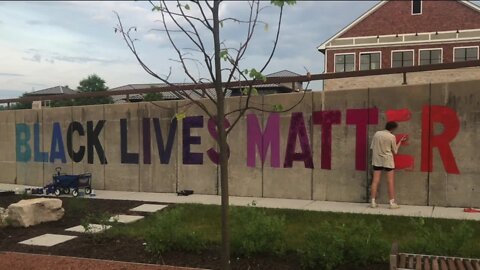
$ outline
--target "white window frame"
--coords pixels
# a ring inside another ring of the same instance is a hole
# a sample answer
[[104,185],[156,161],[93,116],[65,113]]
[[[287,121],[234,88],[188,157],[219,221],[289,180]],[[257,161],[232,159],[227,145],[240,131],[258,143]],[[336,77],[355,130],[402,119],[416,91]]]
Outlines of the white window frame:
[[453,51],[452,53],[453,57],[453,61],[454,63],[456,58],[455,51],[457,49],[463,49],[476,48],[477,50],[477,59],[475,60],[479,60],[480,58],[480,49],[479,51],[480,46],[463,46],[459,47],[453,47]]
[[412,62],[413,66],[415,66],[415,49],[406,49],[404,50],[392,50],[391,53],[391,63],[390,67],[393,68],[393,53],[398,52],[409,52],[409,51],[413,52],[412,59],[413,57]]
[[428,51],[435,50],[439,50],[441,51],[440,56],[440,63],[444,63],[443,54],[443,48],[422,48],[424,49],[419,49],[418,52],[418,66],[420,66],[421,60],[421,51]]
[[[358,70],[361,71],[361,58],[362,54],[368,54],[379,53],[380,55],[380,65],[379,69],[382,69],[382,51],[364,51],[359,53],[359,63]],[[371,70],[373,69],[368,69]]]
[[[358,70],[356,68],[356,53],[352,52],[354,53],[334,53],[334,60],[333,58],[334,66],[334,73],[338,72],[336,70],[336,56],[339,55],[354,55],[354,64],[353,62],[354,67],[353,71],[354,71]],[[348,71],[344,71],[342,72],[346,72]]]
[[422,15],[423,11],[423,2],[424,1],[420,0],[420,13],[414,13],[413,9],[414,7],[414,0],[409,1],[411,2],[411,15]]

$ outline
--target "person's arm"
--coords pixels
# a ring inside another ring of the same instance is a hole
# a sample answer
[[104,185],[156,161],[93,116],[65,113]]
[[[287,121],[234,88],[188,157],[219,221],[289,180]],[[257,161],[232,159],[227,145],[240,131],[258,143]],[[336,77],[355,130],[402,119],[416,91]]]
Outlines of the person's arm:
[[405,135],[401,140],[400,139],[398,143],[394,142],[396,141],[394,137],[393,142],[393,150],[394,154],[397,154],[400,147],[402,143],[403,142],[407,140],[407,136]]

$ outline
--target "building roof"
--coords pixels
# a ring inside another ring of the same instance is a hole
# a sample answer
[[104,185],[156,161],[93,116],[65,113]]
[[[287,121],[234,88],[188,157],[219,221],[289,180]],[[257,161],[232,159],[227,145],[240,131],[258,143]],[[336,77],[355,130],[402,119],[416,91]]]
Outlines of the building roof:
[[[380,1],[374,6],[355,20],[337,33],[321,44],[317,47],[317,50],[323,53],[324,53],[327,45],[328,44],[332,41],[340,37],[349,30],[361,22],[381,7],[391,0],[382,0],[384,1]],[[461,3],[470,8],[478,12],[480,12],[480,8],[478,5],[474,4],[467,0],[458,0],[457,2]]]
[[27,96],[34,96],[53,95],[71,94],[75,94],[78,92],[65,86],[56,86],[54,87],[53,87],[36,91],[24,94]]
[[266,77],[290,77],[301,76],[300,74],[287,70],[284,70],[280,71],[266,75]]

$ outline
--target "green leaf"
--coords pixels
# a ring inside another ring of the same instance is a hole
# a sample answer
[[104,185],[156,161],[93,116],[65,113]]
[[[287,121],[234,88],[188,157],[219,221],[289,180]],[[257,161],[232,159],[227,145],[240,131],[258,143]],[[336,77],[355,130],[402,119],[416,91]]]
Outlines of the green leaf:
[[186,114],[184,113],[178,113],[176,114],[175,115],[175,116],[177,120],[181,120],[185,118],[186,116]]
[[261,80],[266,81],[266,76],[265,76],[259,72],[255,69],[254,68],[250,70],[248,76],[249,74],[249,77],[255,80]]
[[281,104],[274,104],[273,107],[273,111],[277,112],[282,111],[283,111],[283,105]]
[[220,58],[224,60],[224,61],[228,60],[228,51],[229,50],[225,49],[221,51],[220,52]]
[[244,88],[241,90],[243,95],[248,95],[249,93],[250,92],[252,96],[257,96],[258,94],[258,90],[254,87],[250,88]]
[[190,10],[190,6],[187,4],[186,3],[184,7],[186,10]]
[[267,33],[269,30],[269,24],[267,23],[266,24],[265,22],[264,29]]
[[219,25],[220,23],[220,27],[224,28],[223,27],[223,21],[224,20],[220,21]]
[[296,1],[294,0],[271,0],[271,4],[279,7],[284,7],[285,4],[290,5],[295,5],[296,3]]

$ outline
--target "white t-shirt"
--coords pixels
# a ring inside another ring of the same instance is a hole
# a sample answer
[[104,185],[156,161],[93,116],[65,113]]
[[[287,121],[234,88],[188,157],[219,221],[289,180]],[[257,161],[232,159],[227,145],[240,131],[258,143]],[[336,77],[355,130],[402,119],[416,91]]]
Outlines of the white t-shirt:
[[393,155],[397,153],[398,150],[396,142],[396,137],[392,133],[387,130],[382,130],[375,133],[370,147],[373,151],[372,158],[372,165],[374,166],[394,169],[395,167]]

